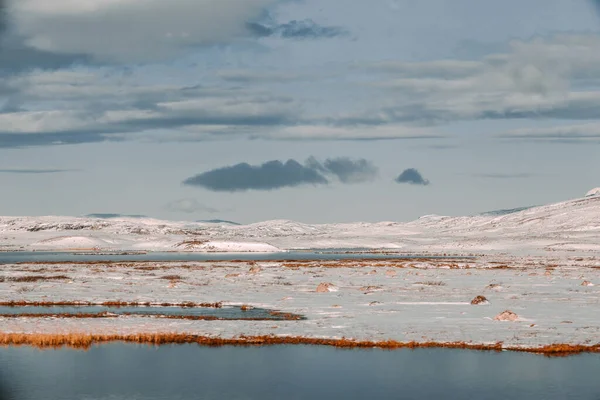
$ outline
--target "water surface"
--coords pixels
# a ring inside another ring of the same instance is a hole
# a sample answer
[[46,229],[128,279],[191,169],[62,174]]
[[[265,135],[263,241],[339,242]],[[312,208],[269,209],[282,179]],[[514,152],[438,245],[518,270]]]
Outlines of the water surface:
[[281,316],[277,314],[272,314],[273,310],[260,308],[250,308],[246,310],[242,310],[240,306],[224,306],[220,308],[196,307],[164,307],[142,306],[117,306],[119,307],[96,305],[90,306],[0,306],[0,315],[9,315],[32,314],[46,315],[51,314],[68,314],[72,315],[81,314],[92,314],[97,315],[105,313],[109,313],[119,315],[137,315],[148,316],[152,315],[210,317],[233,320],[246,318],[251,319],[258,319],[281,320]]
[[39,351],[28,347],[12,347],[0,349],[0,367],[8,400],[59,399],[139,399],[162,400],[213,399],[465,399],[489,400],[510,399],[582,399],[596,400],[600,398],[600,354],[587,354],[561,358],[549,358],[537,355],[507,352],[499,353],[441,349],[393,350],[341,350],[327,347],[311,346],[233,347],[210,348],[193,345],[176,345],[159,347],[125,344],[109,344],[91,348],[88,352],[69,349]]
[[196,261],[219,260],[223,261],[230,260],[285,260],[289,261],[298,260],[334,260],[357,259],[382,259],[415,258],[456,259],[470,257],[446,257],[396,253],[392,254],[372,253],[349,253],[337,251],[299,251],[295,252],[261,253],[204,253],[182,252],[159,252],[137,253],[100,253],[96,254],[90,253],[64,252],[0,252],[0,264],[23,262],[51,262],[114,261]]

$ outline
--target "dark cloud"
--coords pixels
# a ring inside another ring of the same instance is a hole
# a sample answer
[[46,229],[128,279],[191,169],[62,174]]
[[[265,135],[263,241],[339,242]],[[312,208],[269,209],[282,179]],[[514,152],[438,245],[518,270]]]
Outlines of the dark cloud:
[[303,165],[294,160],[289,160],[285,163],[277,160],[267,162],[259,166],[252,166],[246,163],[241,163],[233,166],[220,168],[205,172],[185,180],[183,184],[191,186],[199,186],[214,191],[226,191],[231,192],[251,190],[272,190],[287,187],[292,187],[309,184],[315,185],[322,184],[328,184],[328,180],[324,176],[314,169]]
[[0,75],[13,74],[37,68],[42,69],[57,69],[70,66],[79,62],[90,62],[89,57],[82,54],[71,54],[55,53],[36,49],[26,45],[25,38],[19,37],[9,33],[9,13],[8,13],[5,0],[0,0]]
[[73,172],[79,170],[65,169],[0,169],[0,173],[15,174],[48,174],[68,172]]
[[274,25],[255,22],[247,23],[247,28],[254,36],[261,37],[266,37],[275,36],[288,39],[313,39],[330,38],[347,35],[348,33],[344,28],[329,26],[322,26],[309,19],[303,20],[295,20],[282,24]]
[[347,33],[345,30],[339,27],[327,26],[321,26],[309,19],[300,21],[294,20],[287,23],[279,25],[278,30],[283,38],[309,38],[313,39],[320,38],[329,38],[346,35]]
[[325,173],[334,175],[338,178],[340,182],[347,184],[356,183],[360,183],[373,180],[377,176],[378,170],[372,163],[364,159],[353,160],[347,157],[343,157],[325,160],[323,164],[318,163],[312,156],[307,162],[308,165],[312,165],[316,169]]
[[600,15],[600,0],[591,0],[592,5],[596,8],[597,11]]
[[0,40],[2,40],[4,32],[5,32],[7,23],[6,17],[6,7],[5,0],[0,0]]
[[182,184],[203,187],[209,190],[218,191],[272,190],[287,187],[294,187],[302,185],[326,185],[330,183],[329,177],[334,177],[342,183],[346,184],[359,183],[373,180],[377,175],[377,168],[370,162],[364,159],[354,160],[344,157],[331,159],[327,159],[322,163],[311,156],[303,165],[292,159],[284,163],[277,160],[267,162],[261,165],[255,166],[243,163],[232,166],[220,168],[205,172],[185,180]]
[[247,29],[249,30],[252,35],[259,37],[266,37],[271,36],[275,34],[275,28],[267,27],[267,26],[260,23],[254,22],[248,22],[246,25]]
[[414,168],[410,168],[403,171],[395,180],[395,182],[400,183],[405,183],[417,185],[429,185],[429,180],[424,179],[420,172]]
[[[137,113],[149,115],[145,117],[124,118],[120,121],[107,121],[106,114],[114,110],[93,110],[96,104],[90,104],[90,110],[74,113],[65,112],[64,123],[61,130],[56,130],[53,123],[49,122],[48,130],[44,130],[46,117],[43,112],[36,122],[37,132],[20,132],[14,130],[15,124],[0,125],[0,148],[17,148],[63,144],[78,144],[111,141],[124,141],[129,134],[160,129],[174,129],[194,126],[199,128],[206,127],[204,138],[214,135],[233,135],[241,131],[255,127],[269,128],[286,125],[293,121],[292,107],[286,105],[286,99],[278,98],[250,98],[244,103],[235,104],[227,103],[216,97],[214,105],[185,110],[172,109],[158,105],[146,104],[146,108],[123,107],[133,114]],[[20,112],[21,102],[17,99],[10,100],[3,105],[0,105],[0,117],[13,118],[11,114]],[[222,129],[210,129],[216,126]],[[48,118],[57,119],[56,115]],[[187,136],[180,136],[178,141]],[[2,86],[0,79],[0,91]],[[13,116],[18,119],[18,115]]]
[[15,39],[7,39],[0,46],[0,73],[5,75],[8,74],[15,74],[34,69],[53,70],[69,67],[78,64],[91,64],[88,56],[82,54],[78,55],[49,52],[29,47],[20,41]]

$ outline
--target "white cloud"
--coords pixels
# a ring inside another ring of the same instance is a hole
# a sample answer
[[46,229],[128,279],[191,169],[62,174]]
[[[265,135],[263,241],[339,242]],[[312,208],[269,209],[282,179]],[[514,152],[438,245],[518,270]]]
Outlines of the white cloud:
[[565,141],[569,140],[586,141],[600,141],[600,121],[593,123],[547,127],[531,128],[526,128],[516,129],[504,132],[497,135],[498,137],[510,139],[544,140],[547,141]]
[[220,211],[212,207],[207,206],[200,202],[196,199],[190,198],[186,198],[173,201],[169,203],[165,206],[166,209],[173,212],[179,212],[191,214],[200,212],[214,214]]
[[322,125],[313,124],[315,125],[297,125],[275,129],[263,133],[260,137],[264,138],[280,140],[373,140],[396,139],[413,139],[438,138],[444,136],[430,129],[426,128],[405,126],[397,124],[374,126],[335,126],[320,124]]
[[0,114],[0,132],[5,133],[30,134],[81,130],[87,128],[86,117],[79,112],[71,111],[52,110],[50,111],[32,111],[4,113]]
[[366,67],[371,70],[385,72],[406,77],[423,77],[430,76],[438,78],[452,78],[472,75],[482,69],[482,63],[477,61],[468,61],[447,59],[445,60],[438,60],[426,62],[384,61],[368,64]]
[[226,133],[238,127],[274,126],[298,116],[300,107],[290,98],[272,95],[260,89],[253,90],[215,86],[187,86],[172,84],[138,84],[134,76],[123,80],[119,77],[84,71],[35,71],[6,79],[4,83],[11,93],[6,99],[8,105],[17,105],[0,113],[0,134],[8,135],[19,134],[83,134],[90,133],[114,135],[165,129],[178,130],[184,133],[183,129],[196,126],[207,127],[214,133]]
[[69,0],[12,0],[11,13],[18,34],[27,39],[27,44],[39,50],[71,54],[87,54],[100,61],[117,62],[137,62],[160,60],[176,54],[185,46],[224,43],[246,32],[245,22],[258,16],[264,8],[276,0]]
[[[361,69],[344,70],[344,87],[325,70],[318,80],[313,72],[282,68],[213,70],[199,78],[200,86],[183,78],[150,83],[144,73],[134,69],[127,73],[120,74],[109,68],[29,72],[3,79],[2,85],[6,90],[4,112],[0,112],[0,145],[3,138],[15,146],[15,134],[90,135],[90,140],[98,141],[104,138],[188,141],[245,137],[278,140],[359,140],[431,138],[445,136],[426,126],[461,120],[490,119],[516,119],[597,120],[600,107],[600,35],[562,35],[525,41],[513,41],[508,53],[489,55],[478,60],[439,60],[413,63],[402,61],[379,62]],[[165,67],[165,76],[179,69]],[[268,82],[287,82],[287,85],[267,85]],[[564,131],[564,135],[577,136],[575,131]],[[84,9],[83,14],[96,12]]]
[[375,87],[390,90],[393,94],[381,106],[382,122],[398,120],[441,120],[495,118],[551,117],[580,119],[591,118],[590,108],[598,105],[598,92],[589,93],[590,88],[600,87],[600,35],[559,35],[548,38],[537,38],[530,41],[514,41],[510,43],[511,52],[504,54],[491,55],[477,61],[443,60],[423,63],[390,62],[374,64],[371,68],[388,73],[386,79],[370,83]]

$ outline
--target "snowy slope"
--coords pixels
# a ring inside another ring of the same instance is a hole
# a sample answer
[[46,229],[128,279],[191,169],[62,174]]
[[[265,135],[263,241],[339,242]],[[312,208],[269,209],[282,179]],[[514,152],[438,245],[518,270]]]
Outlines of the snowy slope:
[[586,195],[586,197],[591,196],[600,196],[600,187],[590,190]]
[[189,222],[164,221],[146,218],[124,218],[108,219],[63,217],[0,217],[0,249],[71,250],[91,249],[112,250],[190,251],[256,251],[265,252],[299,248],[377,248],[400,249],[404,251],[480,251],[533,252],[551,250],[600,251],[600,196],[588,194],[586,197],[501,215],[482,215],[463,217],[425,216],[408,223],[386,222],[372,223],[324,224],[306,224],[284,220],[276,220],[247,225],[235,225]]

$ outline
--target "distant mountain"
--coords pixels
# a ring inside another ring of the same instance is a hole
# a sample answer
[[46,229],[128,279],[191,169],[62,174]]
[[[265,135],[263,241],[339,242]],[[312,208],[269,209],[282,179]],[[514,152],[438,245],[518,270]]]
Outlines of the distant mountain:
[[212,219],[210,220],[198,220],[195,222],[204,223],[225,224],[234,225],[242,225],[242,224],[235,222],[226,220],[216,219]]
[[148,216],[144,215],[135,215],[137,214],[130,215],[126,214],[106,213],[95,213],[91,214],[88,214],[84,217],[93,218],[105,219],[124,218],[148,218]]
[[231,221],[217,219],[194,222],[180,221],[167,221],[116,214],[91,214],[94,218],[77,218],[64,216],[0,217],[0,233],[3,245],[29,249],[99,248],[113,250],[171,251],[191,242],[202,244],[193,251],[238,251],[243,248],[245,252],[256,243],[266,244],[282,250],[299,249],[323,249],[388,248],[411,252],[470,252],[483,251],[522,252],[571,251],[600,253],[598,238],[600,230],[600,195],[589,196],[541,206],[492,211],[481,215],[457,217],[445,216],[429,216],[410,222],[307,224],[286,220],[276,220],[244,225]]
[[535,207],[537,206],[530,206],[526,207],[522,207],[510,209],[505,209],[492,211],[484,212],[477,215],[484,216],[499,216],[511,214],[530,209]]

